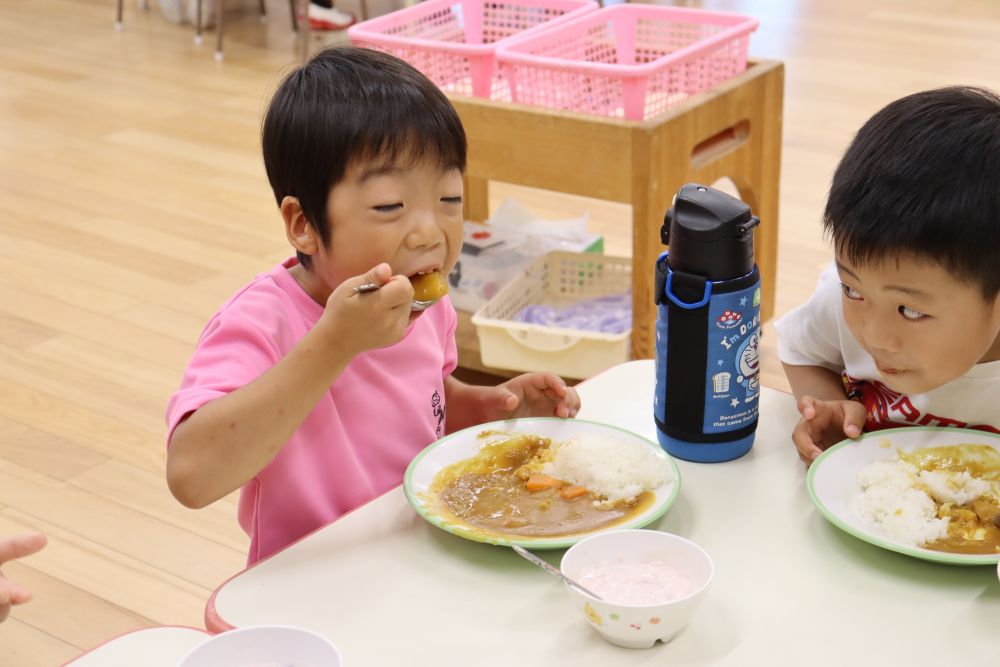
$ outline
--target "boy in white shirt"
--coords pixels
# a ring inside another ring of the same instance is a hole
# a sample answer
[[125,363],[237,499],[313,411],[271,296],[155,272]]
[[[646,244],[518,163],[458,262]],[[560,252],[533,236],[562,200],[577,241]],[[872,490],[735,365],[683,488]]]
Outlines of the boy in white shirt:
[[983,88],[955,87],[917,93],[890,103],[860,129],[835,171],[824,214],[824,226],[835,247],[835,265],[824,271],[811,298],[777,322],[779,355],[803,416],[791,435],[800,457],[808,464],[830,445],[866,431],[905,426],[959,426],[1000,433],[1000,96]]

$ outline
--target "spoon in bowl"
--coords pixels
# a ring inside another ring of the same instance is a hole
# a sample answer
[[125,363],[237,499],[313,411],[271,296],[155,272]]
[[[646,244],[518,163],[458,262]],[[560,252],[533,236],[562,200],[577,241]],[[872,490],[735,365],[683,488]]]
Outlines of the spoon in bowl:
[[519,555],[549,573],[560,578],[569,586],[589,596],[598,600],[604,600],[599,596],[568,577],[557,568],[523,548],[517,545],[512,545],[513,550]]
[[[422,300],[413,299],[411,302],[411,311],[422,311],[436,303],[440,299]],[[359,294],[376,291],[382,286],[375,283],[369,283],[354,287],[354,293]]]

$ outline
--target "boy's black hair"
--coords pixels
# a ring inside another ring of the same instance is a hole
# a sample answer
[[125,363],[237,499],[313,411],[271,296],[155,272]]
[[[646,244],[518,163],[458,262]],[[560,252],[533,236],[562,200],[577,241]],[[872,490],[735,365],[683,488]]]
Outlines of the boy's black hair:
[[[353,160],[384,160],[389,163],[435,160],[442,169],[465,170],[467,149],[465,133],[456,111],[442,92],[420,72],[394,56],[363,48],[344,46],[324,50],[284,79],[270,101],[263,123],[262,136],[263,155],[268,178],[279,206],[285,196],[296,196],[309,223],[316,230],[325,246],[329,245],[331,233],[326,211],[329,190],[343,178],[347,167]],[[309,269],[311,258],[298,252],[299,263]]]
[[992,301],[1000,291],[1000,96],[988,90],[974,87],[950,87],[912,94],[889,104],[863,125],[839,163],[832,182],[824,214],[824,229],[832,238],[836,249],[853,263],[862,265],[892,260],[905,253],[937,262],[960,280],[979,287],[985,300]]

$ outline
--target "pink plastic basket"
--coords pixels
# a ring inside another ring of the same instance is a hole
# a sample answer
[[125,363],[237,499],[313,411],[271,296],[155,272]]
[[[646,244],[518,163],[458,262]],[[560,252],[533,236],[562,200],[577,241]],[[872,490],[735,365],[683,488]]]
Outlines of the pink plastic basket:
[[746,68],[749,34],[756,29],[759,21],[749,16],[692,9],[634,4],[612,6],[535,32],[510,38],[497,50],[497,59],[514,102],[588,114],[642,120],[661,113],[690,96],[706,90]]
[[515,34],[526,34],[540,26],[554,24],[595,10],[599,7],[594,0],[427,0],[418,4],[352,26],[347,32],[352,43],[388,52],[410,63],[446,92],[503,100],[509,100],[508,86],[497,76],[495,52],[504,40]]

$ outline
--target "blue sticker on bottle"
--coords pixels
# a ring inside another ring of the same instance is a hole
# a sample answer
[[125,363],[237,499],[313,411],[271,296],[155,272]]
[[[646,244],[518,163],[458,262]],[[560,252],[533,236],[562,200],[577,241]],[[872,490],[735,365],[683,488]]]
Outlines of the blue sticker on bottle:
[[713,294],[709,308],[708,341],[703,433],[724,433],[750,425],[757,419],[759,390],[760,292],[759,283],[744,290],[722,294]]
[[658,307],[658,317],[655,324],[655,344],[654,348],[655,374],[656,381],[653,402],[654,418],[661,422],[665,422],[666,400],[665,396],[666,388],[665,380],[667,367],[666,350],[665,340],[667,336],[668,306],[661,303]]

